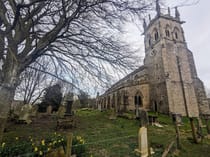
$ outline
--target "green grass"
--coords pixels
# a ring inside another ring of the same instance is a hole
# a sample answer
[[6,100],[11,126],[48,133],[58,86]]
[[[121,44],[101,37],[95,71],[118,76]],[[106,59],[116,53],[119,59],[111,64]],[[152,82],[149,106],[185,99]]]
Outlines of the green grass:
[[[60,133],[64,135],[69,132],[73,132],[75,136],[79,135],[85,139],[86,153],[84,156],[88,156],[92,155],[95,157],[135,157],[134,149],[138,148],[138,141],[139,121],[133,119],[117,118],[111,121],[109,118],[112,113],[112,111],[102,112],[95,110],[87,109],[82,110],[78,110],[75,115],[76,116],[77,126],[76,128],[69,130],[60,131]],[[164,150],[170,143],[171,141],[175,140],[175,129],[173,124],[171,118],[165,115],[158,114],[158,119],[159,123],[163,126],[162,128],[155,126],[149,126],[148,131],[149,145],[153,148],[155,152],[154,157],[160,157]],[[204,139],[201,144],[196,144],[192,142],[191,130],[188,118],[183,118],[183,125],[179,127],[181,135],[181,143],[182,149],[178,151],[175,151],[175,145],[170,153],[169,156],[192,157],[210,157],[210,140]],[[26,138],[29,136],[39,139],[45,138],[47,136],[55,132],[56,121],[50,118],[45,124],[44,120],[41,124],[37,124],[25,125],[23,124],[19,125],[15,124],[8,126],[8,132],[6,132],[4,137],[4,141],[12,141],[16,137]],[[153,112],[148,114],[154,114]],[[206,131],[203,132],[206,134]]]

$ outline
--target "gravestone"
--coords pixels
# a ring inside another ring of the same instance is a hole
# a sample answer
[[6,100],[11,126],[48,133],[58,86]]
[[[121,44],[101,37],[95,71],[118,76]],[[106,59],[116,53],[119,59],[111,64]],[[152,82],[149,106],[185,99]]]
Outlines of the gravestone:
[[72,108],[73,100],[68,100],[66,103],[66,115],[72,115]]
[[57,116],[60,118],[64,118],[65,112],[66,114],[66,107],[65,106],[61,105],[58,110],[57,112]]
[[52,106],[50,104],[47,108],[47,114],[50,115],[52,114]]
[[65,116],[71,116],[72,114],[72,107],[74,99],[73,96],[74,98],[74,94],[72,93],[67,93],[64,98],[64,104],[66,108],[66,111]]
[[147,111],[146,111],[142,109],[139,110],[140,123],[140,127],[145,127],[148,125],[149,119],[148,121],[148,116]]
[[148,141],[147,132],[147,128],[145,127],[141,127],[139,131],[138,140],[139,145],[139,149],[138,149],[141,155],[141,157],[148,157],[149,154],[148,149]]
[[21,108],[21,110],[19,114],[19,121],[22,121],[28,123],[26,124],[30,124],[32,121],[30,117],[30,113],[32,108],[32,106],[27,104],[25,105]]

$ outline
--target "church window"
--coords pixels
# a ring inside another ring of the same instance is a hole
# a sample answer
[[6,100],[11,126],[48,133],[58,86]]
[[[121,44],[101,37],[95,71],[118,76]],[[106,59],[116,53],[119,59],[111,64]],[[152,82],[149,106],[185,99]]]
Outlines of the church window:
[[170,37],[170,33],[169,30],[165,30],[166,36],[169,37]]
[[176,27],[175,26],[173,33],[174,31],[174,38],[177,39],[179,38],[179,32],[180,32],[178,28]]
[[141,96],[137,95],[135,97],[135,105],[141,107],[143,106]]
[[148,42],[150,47],[151,45],[151,38],[150,37]]
[[157,31],[156,31],[154,35],[155,39],[155,41],[157,41],[159,37],[159,35]]
[[178,34],[179,33],[175,32],[175,38],[178,39]]

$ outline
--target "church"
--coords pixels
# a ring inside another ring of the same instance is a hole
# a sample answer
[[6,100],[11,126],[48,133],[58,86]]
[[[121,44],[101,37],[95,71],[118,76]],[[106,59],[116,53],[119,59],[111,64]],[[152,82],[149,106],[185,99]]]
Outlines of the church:
[[113,85],[102,95],[97,97],[97,107],[101,110],[113,108],[117,113],[121,113],[127,110],[134,111],[141,108],[146,110],[169,114],[181,114],[182,116],[197,117],[210,114],[210,110],[208,100],[205,91],[203,83],[198,77],[194,61],[193,54],[188,48],[185,39],[184,32],[182,27],[183,21],[181,21],[179,12],[177,8],[175,8],[175,16],[171,16],[169,8],[167,14],[162,14],[160,8],[158,1],[156,4],[156,15],[153,19],[149,18],[149,23],[143,22],[144,34],[145,56],[143,65],[123,78]]

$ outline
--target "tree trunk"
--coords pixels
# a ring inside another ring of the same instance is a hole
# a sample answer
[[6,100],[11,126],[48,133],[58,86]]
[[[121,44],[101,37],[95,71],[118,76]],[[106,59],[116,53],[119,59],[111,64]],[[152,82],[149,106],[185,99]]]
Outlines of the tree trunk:
[[1,75],[0,84],[0,123],[1,121],[0,128],[0,142],[2,142],[3,134],[6,124],[8,116],[11,106],[11,104],[14,98],[16,88],[20,82],[19,81],[19,74],[20,74],[19,70],[19,66],[17,62],[12,62],[6,61],[2,67],[2,70],[0,70],[0,77]]
[[1,84],[0,87],[0,143],[2,142],[3,134],[5,128],[8,115],[8,114],[10,110],[11,104],[14,97],[15,91],[15,87],[13,85],[11,86],[7,84],[5,85],[6,84]]

